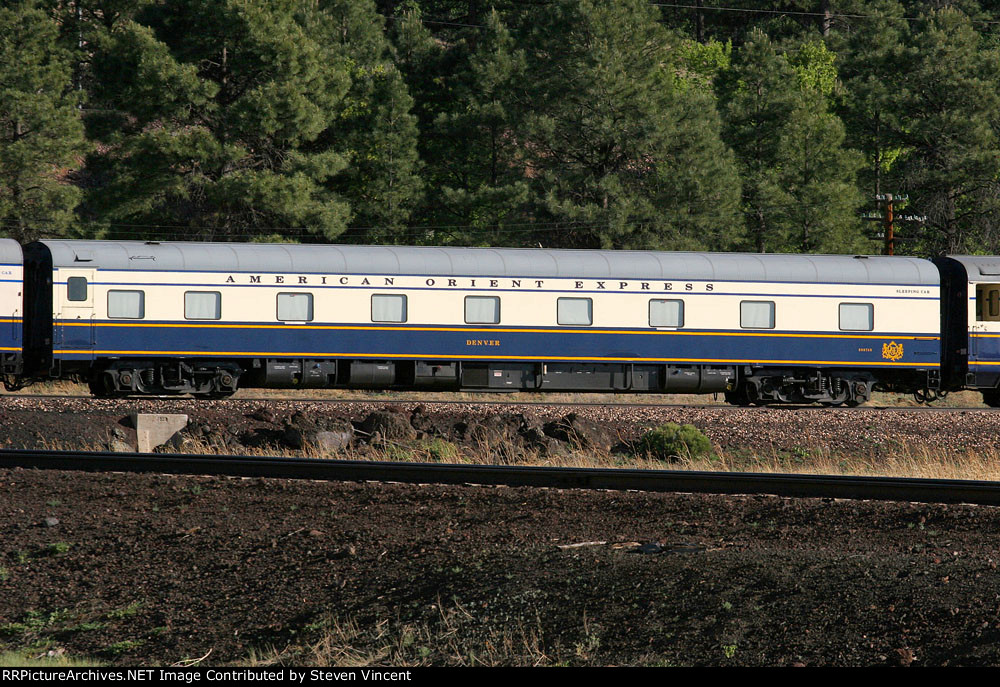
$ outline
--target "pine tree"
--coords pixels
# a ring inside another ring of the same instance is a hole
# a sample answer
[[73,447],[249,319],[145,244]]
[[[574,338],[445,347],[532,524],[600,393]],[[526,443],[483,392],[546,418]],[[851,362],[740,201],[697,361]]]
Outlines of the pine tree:
[[779,250],[783,242],[776,214],[786,210],[787,200],[781,197],[782,186],[776,167],[783,130],[793,112],[801,103],[801,94],[794,70],[765,34],[757,32],[734,56],[730,69],[719,77],[720,99],[724,102],[725,138],[736,154],[743,193],[742,203],[748,234],[746,247],[758,252]]
[[786,210],[783,223],[785,234],[784,249],[796,252],[866,252],[871,243],[864,237],[859,214],[862,198],[857,185],[857,174],[863,163],[862,154],[845,146],[846,132],[843,122],[830,110],[834,93],[840,86],[834,54],[818,39],[791,42],[784,52],[796,76],[801,93],[801,102],[791,113],[782,133],[778,151],[778,178],[784,198],[779,200]]
[[817,41],[795,42],[783,53],[763,34],[758,33],[737,54],[729,71],[723,76],[721,90],[726,101],[727,136],[739,159],[743,190],[743,204],[750,241],[748,247],[759,252],[853,252],[866,247],[857,213],[861,200],[855,178],[862,161],[859,154],[846,148],[844,124],[827,109],[837,80],[833,54]]
[[187,226],[187,234],[204,238],[269,234],[296,236],[301,229],[332,239],[345,229],[350,213],[348,203],[327,185],[348,164],[342,150],[314,144],[329,126],[350,84],[347,59],[335,46],[316,40],[296,21],[294,0],[179,0],[168,4],[151,6],[110,32],[94,58],[93,72],[101,88],[95,89],[102,109],[117,113],[118,127],[105,126],[102,151],[91,158],[88,168],[97,181],[90,208],[102,220],[114,225],[152,225],[168,236]]
[[468,243],[517,243],[518,230],[505,225],[525,222],[530,195],[523,159],[523,103],[519,98],[525,77],[524,52],[515,48],[513,37],[494,11],[486,17],[486,26],[455,81],[453,107],[437,115],[432,124],[437,140],[449,143],[434,149],[437,155],[427,162],[433,165],[430,204],[440,210],[433,215],[435,223],[463,227],[459,237]]
[[916,248],[926,253],[998,251],[1000,239],[995,230],[1000,220],[1000,141],[998,118],[1000,111],[1000,51],[985,44],[966,15],[952,9],[931,12],[916,27],[904,61],[907,66],[906,89],[898,95],[896,106],[902,114],[899,135],[905,148],[896,169],[901,190],[909,195],[912,207],[928,218],[923,240]]
[[884,0],[874,4],[860,5],[856,8],[870,14],[870,18],[858,21],[851,31],[834,34],[831,43],[838,56],[838,71],[845,88],[838,96],[838,111],[847,129],[849,138],[865,157],[865,165],[859,176],[859,184],[870,201],[881,193],[898,193],[897,189],[885,186],[886,180],[892,178],[893,167],[902,151],[901,130],[901,112],[897,106],[898,95],[905,89],[907,66],[904,60],[904,42],[908,33],[908,24],[902,19],[905,9],[894,0]]
[[550,244],[613,248],[721,248],[731,240],[739,191],[732,155],[719,138],[720,124],[711,94],[677,85],[677,69],[671,47],[681,42],[657,23],[657,10],[641,0],[629,0],[611,4],[589,0],[562,0],[534,16],[534,26],[526,41],[530,79],[525,86],[534,111],[527,121],[524,149],[530,177],[541,201],[540,216],[558,228],[539,237]]
[[391,59],[390,45],[383,30],[383,20],[377,15],[372,0],[329,0],[318,4],[315,10],[303,12],[301,22],[311,37],[324,43],[337,46],[347,59],[351,86],[339,104],[332,123],[313,145],[343,149],[348,166],[327,184],[352,205],[352,238],[375,243],[406,241],[406,224],[421,195],[422,185],[419,175],[416,116],[412,114],[413,102],[400,72]]
[[31,2],[22,2],[0,10],[0,228],[6,235],[19,240],[30,240],[44,234],[60,233],[68,230],[80,197],[80,191],[69,182],[85,147],[78,106],[80,99],[72,89],[72,71],[67,53],[57,45],[57,28],[54,22]]
[[864,237],[858,213],[862,200],[856,182],[856,173],[862,162],[860,153],[844,148],[845,130],[839,119],[825,111],[822,98],[808,99],[791,113],[782,131],[777,152],[780,167],[773,179],[779,186],[771,192],[776,207],[776,226],[782,237],[775,249],[792,252],[821,253],[867,252],[872,246]]

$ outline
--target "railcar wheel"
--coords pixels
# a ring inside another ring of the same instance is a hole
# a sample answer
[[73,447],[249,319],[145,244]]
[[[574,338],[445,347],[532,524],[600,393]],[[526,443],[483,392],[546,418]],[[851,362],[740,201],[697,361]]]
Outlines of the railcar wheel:
[[107,399],[124,398],[126,394],[116,390],[113,386],[109,384],[110,378],[103,372],[96,372],[91,377],[88,383],[89,392],[96,398]]
[[741,387],[735,390],[724,392],[724,398],[727,403],[734,406],[747,407],[751,405],[751,401],[748,396],[744,387]]

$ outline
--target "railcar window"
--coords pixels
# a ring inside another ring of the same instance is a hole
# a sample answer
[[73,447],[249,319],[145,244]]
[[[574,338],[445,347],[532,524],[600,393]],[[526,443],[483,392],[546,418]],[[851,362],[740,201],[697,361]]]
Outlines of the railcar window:
[[185,318],[193,320],[217,320],[221,319],[221,292],[185,292],[184,297],[184,302]]
[[277,319],[281,321],[304,322],[313,320],[313,298],[312,294],[306,293],[279,293],[277,296]]
[[976,289],[976,317],[977,321],[1000,321],[1000,284],[977,284]]
[[681,300],[675,300],[651,299],[649,302],[649,325],[653,327],[683,327],[684,319],[684,302]]
[[144,292],[140,290],[136,291],[130,290],[112,290],[108,292],[108,304],[107,309],[109,318],[124,319],[144,319]]
[[84,277],[69,277],[67,281],[67,297],[68,301],[86,301],[88,298],[88,280]]
[[465,296],[465,322],[472,324],[498,324],[500,321],[500,297],[475,296]]
[[407,295],[385,294],[374,294],[371,300],[371,318],[373,322],[407,322]]
[[839,306],[839,329],[845,331],[873,331],[873,304],[851,303],[841,303]]
[[562,325],[589,326],[593,324],[593,310],[592,299],[588,298],[557,298],[557,324]]
[[767,329],[773,329],[775,326],[775,303],[772,301],[741,301],[740,306],[740,328]]

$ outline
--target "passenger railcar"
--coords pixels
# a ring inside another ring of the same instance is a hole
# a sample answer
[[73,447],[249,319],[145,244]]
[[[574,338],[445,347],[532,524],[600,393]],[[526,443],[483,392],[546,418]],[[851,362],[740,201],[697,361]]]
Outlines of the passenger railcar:
[[940,271],[944,288],[942,300],[942,325],[945,344],[942,353],[942,383],[945,389],[967,388],[980,390],[987,405],[1000,406],[1000,309],[1000,257],[980,256],[949,256],[934,260]]
[[0,239],[0,373],[8,387],[15,387],[23,369],[23,256],[21,246],[15,241],[8,239]]
[[25,247],[30,325],[25,337],[25,359],[33,375],[86,378],[97,395],[190,393],[213,397],[231,395],[239,386],[403,388],[723,393],[733,403],[817,402],[835,404],[865,402],[875,386],[909,392],[939,388],[941,367],[940,272],[931,262],[914,258],[512,249],[71,241],[40,241]]

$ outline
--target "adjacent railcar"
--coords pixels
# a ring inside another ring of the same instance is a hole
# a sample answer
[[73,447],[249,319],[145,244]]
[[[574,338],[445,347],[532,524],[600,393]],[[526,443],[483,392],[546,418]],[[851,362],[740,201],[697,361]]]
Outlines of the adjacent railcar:
[[40,241],[25,247],[32,324],[24,345],[34,374],[86,378],[97,395],[188,393],[218,397],[233,393],[238,386],[406,388],[724,393],[734,403],[796,402],[861,403],[875,385],[909,392],[938,386],[941,350],[938,270],[928,261],[911,258],[514,249],[64,241]]
[[23,370],[23,279],[24,273],[22,247],[15,241],[8,239],[0,239],[0,373],[7,388],[16,388]]
[[994,407],[1000,406],[1000,256],[947,256],[934,260],[942,276],[943,295],[942,302],[942,323],[945,345],[942,352],[942,385],[947,389],[969,388],[981,391],[985,402]]

